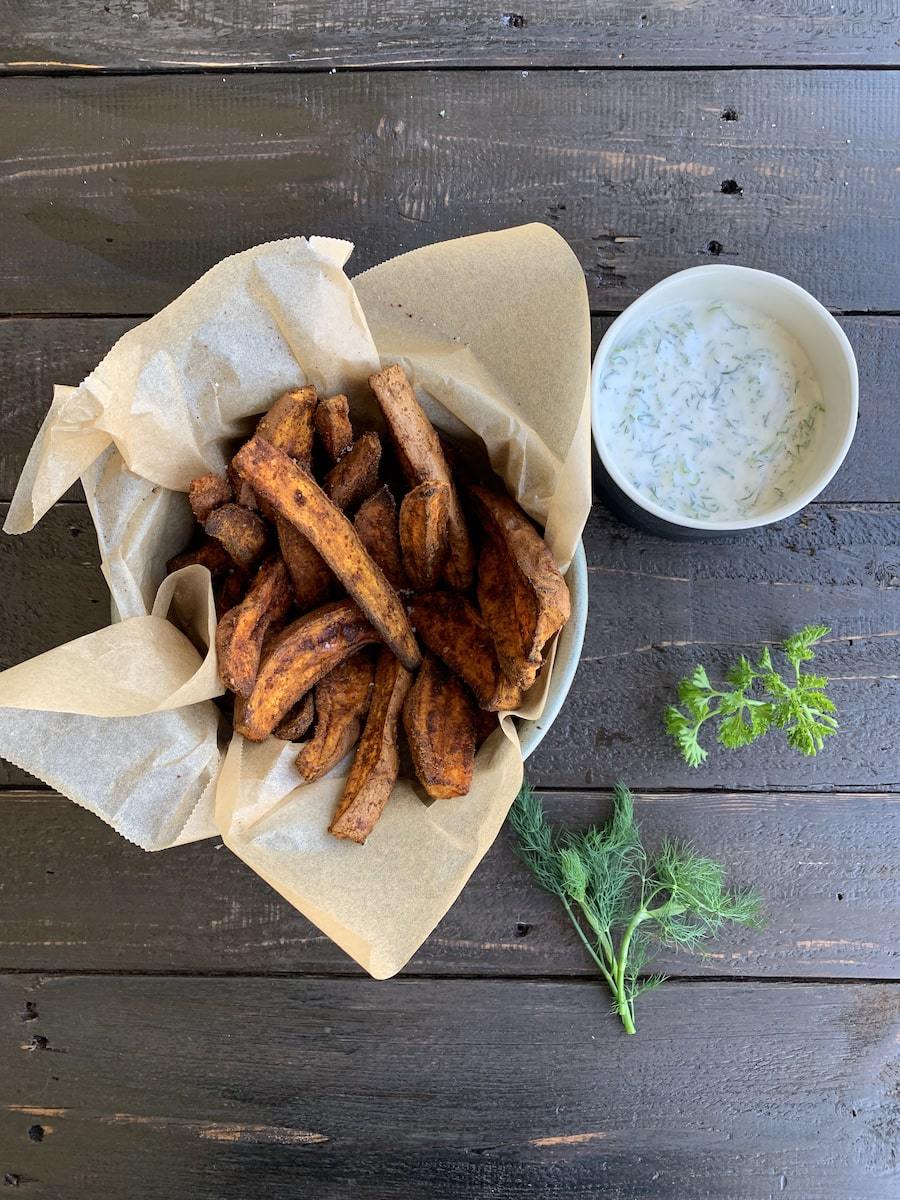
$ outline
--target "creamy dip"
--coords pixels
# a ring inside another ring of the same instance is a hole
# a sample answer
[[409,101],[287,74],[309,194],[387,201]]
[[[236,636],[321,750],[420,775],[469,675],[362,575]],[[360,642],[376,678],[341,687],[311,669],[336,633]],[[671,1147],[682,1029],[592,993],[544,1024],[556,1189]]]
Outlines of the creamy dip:
[[735,520],[765,513],[799,490],[813,460],[824,411],[821,388],[799,343],[773,319],[749,306],[722,300],[672,304],[650,315],[632,334],[614,346],[601,379],[599,402],[600,433],[612,459],[638,492],[675,514],[702,520]]

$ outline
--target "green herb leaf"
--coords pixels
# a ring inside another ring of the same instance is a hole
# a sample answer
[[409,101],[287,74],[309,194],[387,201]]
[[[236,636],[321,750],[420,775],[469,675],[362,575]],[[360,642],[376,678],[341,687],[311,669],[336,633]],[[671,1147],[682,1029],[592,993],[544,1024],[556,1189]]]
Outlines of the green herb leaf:
[[719,688],[712,684],[704,667],[699,666],[677,686],[680,706],[669,705],[664,712],[665,727],[676,743],[685,762],[692,767],[699,767],[709,756],[700,741],[701,728],[709,720],[717,722],[717,741],[732,750],[750,744],[774,727],[785,730],[788,745],[804,755],[813,755],[822,749],[825,739],[838,730],[834,704],[825,692],[827,677],[802,673],[801,664],[814,658],[813,648],[830,630],[825,625],[809,625],[784,641],[783,650],[794,671],[793,682],[786,681],[776,670],[768,646],[761,653],[755,667],[744,654],[726,673],[726,682]]

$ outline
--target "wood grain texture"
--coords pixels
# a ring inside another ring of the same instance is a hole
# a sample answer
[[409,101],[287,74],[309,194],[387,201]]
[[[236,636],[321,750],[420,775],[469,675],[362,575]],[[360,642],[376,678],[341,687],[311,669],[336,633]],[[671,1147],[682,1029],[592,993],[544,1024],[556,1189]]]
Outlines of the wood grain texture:
[[[85,503],[56,505],[30,534],[15,538],[0,533],[0,670],[109,624],[109,592],[101,574],[96,534]],[[0,786],[30,781],[32,777],[0,758]],[[8,504],[0,504],[0,526],[5,519]]]
[[[157,854],[140,852],[86,811],[51,793],[0,793],[0,821],[4,829],[4,886],[0,891],[0,970],[255,973],[360,973],[349,958],[215,839]],[[733,882],[762,888],[768,923],[762,931],[727,930],[706,956],[663,953],[655,965],[671,976],[900,979],[896,934],[900,915],[900,796],[756,793],[638,794],[635,807],[648,847],[667,835],[686,837],[704,852],[728,864]],[[593,976],[593,968],[555,899],[538,890],[514,854],[512,833],[505,828],[452,909],[406,968],[404,973],[450,976]],[[555,824],[581,828],[606,818],[610,804],[605,794],[545,794],[547,814]]]
[[38,979],[24,975],[0,980],[1,1167],[18,1175],[24,1193],[40,1200],[90,1193],[108,1200],[132,1200],[138,1170],[141,1198],[313,1195],[318,1200],[457,1200],[461,1195],[495,1200],[629,1198],[764,1200],[782,1194],[825,1200],[885,1200],[897,1190],[899,990],[895,985],[671,984],[643,999],[636,1038],[621,1033],[599,988],[584,982],[402,981],[86,977]]
[[[582,658],[566,707],[529,763],[530,777],[541,786],[607,786],[620,776],[637,788],[732,788],[749,779],[755,789],[891,790],[900,784],[896,746],[896,715],[900,698],[900,524],[897,505],[814,505],[797,517],[735,541],[679,545],[632,531],[595,506],[585,532],[591,604]],[[677,681],[701,660],[717,678],[742,650],[754,651],[811,621],[828,623],[834,631],[817,656],[817,665],[828,676],[844,730],[815,759],[788,752],[776,734],[738,753],[712,747],[708,764],[695,772],[680,761],[661,725],[661,713],[674,696]],[[107,623],[106,590],[97,567],[97,554],[87,510],[78,504],[57,506],[29,536],[0,539],[0,626],[6,634],[1,655],[9,665]],[[4,767],[0,783],[21,782],[22,775]]]
[[[61,504],[52,509],[30,534],[17,537],[0,534],[0,627],[4,634],[0,647],[0,671],[109,623],[109,592],[101,574],[96,535],[87,507],[83,504]],[[5,518],[8,504],[0,506],[0,525]]]
[[5,22],[4,65],[10,71],[171,71],[199,69],[478,65],[483,66],[800,65],[888,65],[900,62],[900,9],[894,0],[868,0],[851,8],[801,2],[722,0],[651,0],[638,6],[606,0],[555,0],[512,7],[472,1],[439,8],[403,0],[373,6],[358,0],[312,0],[299,5],[285,0],[169,0],[165,3],[136,4],[129,0],[85,4],[79,0],[17,0]]
[[[28,453],[51,403],[55,384],[77,385],[95,367],[118,338],[137,323],[134,319],[23,319],[7,318],[0,321],[0,501],[11,498]],[[79,485],[66,494],[68,499],[81,496]]]
[[[666,274],[713,260],[773,269],[799,281],[832,308],[854,311],[895,311],[900,290],[895,149],[900,121],[900,74],[886,71],[726,72],[626,72],[612,78],[605,72],[481,72],[451,72],[93,78],[15,78],[0,82],[4,118],[0,133],[5,218],[0,245],[0,313],[149,313],[159,308],[223,256],[258,242],[299,233],[333,234],[356,241],[353,272],[431,241],[533,221],[551,222],[569,241],[584,266],[594,309],[615,312]],[[723,195],[722,183],[730,179],[741,191]]]
[[[0,501],[10,500],[28,452],[49,405],[54,383],[78,384],[120,336],[139,322],[137,318],[0,318],[0,362],[4,363],[0,383]],[[853,346],[859,364],[861,401],[860,420],[853,446],[841,470],[822,495],[826,500],[863,502],[900,501],[900,475],[895,467],[900,454],[900,429],[896,417],[900,396],[900,317],[844,317],[840,320]],[[593,318],[593,348],[611,322],[611,318]],[[67,498],[75,498],[79,491],[73,488]]]
[[[596,507],[585,531],[590,604],[584,649],[572,691],[556,723],[528,765],[537,781],[555,786],[609,785],[620,776],[636,787],[732,788],[752,779],[753,788],[840,788],[893,789],[899,778],[895,722],[900,698],[900,534],[895,506],[814,505],[798,516],[733,542],[678,544],[632,532]],[[742,650],[753,652],[811,622],[824,622],[834,630],[817,655],[816,667],[831,678],[830,693],[838,706],[843,730],[815,759],[791,753],[775,735],[739,753],[712,746],[708,764],[696,771],[676,757],[660,722],[665,705],[673,700],[677,682],[701,660],[718,680]]]

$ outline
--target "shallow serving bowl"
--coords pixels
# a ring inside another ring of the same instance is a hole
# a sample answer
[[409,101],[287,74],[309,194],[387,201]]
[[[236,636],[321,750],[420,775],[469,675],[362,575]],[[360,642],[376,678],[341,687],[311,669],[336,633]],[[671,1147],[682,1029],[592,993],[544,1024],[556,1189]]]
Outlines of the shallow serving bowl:
[[[855,432],[858,410],[858,371],[848,338],[832,315],[811,295],[792,281],[771,273],[733,265],[705,265],[674,274],[647,291],[615,320],[597,348],[592,371],[592,419],[594,440],[600,461],[600,487],[611,508],[630,522],[650,532],[681,539],[729,536],[778,521],[799,511],[822,491],[843,462]],[[777,321],[803,348],[821,387],[825,413],[824,433],[801,488],[773,507],[748,518],[732,520],[703,520],[673,513],[638,491],[623,474],[604,440],[599,417],[600,380],[612,350],[654,311],[678,302],[710,301],[722,298],[753,307]]]

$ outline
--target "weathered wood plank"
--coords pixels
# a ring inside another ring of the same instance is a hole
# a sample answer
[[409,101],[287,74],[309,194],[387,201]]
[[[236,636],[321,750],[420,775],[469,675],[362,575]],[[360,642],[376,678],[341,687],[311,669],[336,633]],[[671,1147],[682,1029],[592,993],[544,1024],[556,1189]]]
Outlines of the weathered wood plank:
[[[54,384],[77,385],[98,363],[116,340],[139,321],[132,318],[56,319],[7,318],[0,320],[0,454],[0,501],[10,500],[33,441],[51,403]],[[80,495],[80,487],[71,490],[66,496],[70,499]]]
[[89,977],[34,979],[27,976],[0,980],[0,1002],[6,1015],[0,1036],[2,1166],[29,1196],[49,1199],[87,1190],[108,1200],[131,1200],[140,1163],[141,1196],[189,1195],[201,1200],[250,1195],[458,1200],[461,1195],[509,1200],[535,1194],[550,1200],[595,1200],[596,1196],[708,1200],[709,1196],[761,1200],[783,1193],[820,1200],[883,1200],[897,1188],[899,990],[896,985],[672,984],[642,1000],[638,1034],[630,1039],[619,1030],[598,987],[579,982],[399,981]]
[[[100,572],[96,536],[86,504],[57,505],[31,533],[22,537],[11,537],[0,533],[0,629],[4,632],[0,644],[0,670],[109,623],[109,592]],[[8,504],[0,506],[0,522],[5,518]]]
[[[91,815],[52,793],[0,793],[0,822],[4,829],[4,879],[0,894],[0,970],[258,973],[341,973],[357,971],[350,960],[215,839],[151,856],[124,841]],[[655,965],[671,976],[900,979],[896,934],[900,918],[900,796],[696,793],[637,795],[636,812],[649,847],[668,834],[692,840],[699,849],[729,864],[734,882],[761,888],[769,921],[762,931],[727,930],[706,956],[665,953]],[[539,891],[514,855],[512,834],[505,829],[454,906],[406,969],[407,973],[448,975],[592,975],[594,970],[556,900]],[[544,804],[553,822],[579,829],[606,817],[609,798],[596,794],[545,794]]]
[[190,0],[138,6],[118,0],[87,6],[77,0],[18,0],[5,24],[4,68],[15,71],[65,70],[91,72],[104,70],[165,71],[197,69],[479,65],[488,66],[831,65],[887,65],[899,63],[900,9],[894,1],[857,4],[853,9],[762,0],[750,5],[739,0],[649,1],[637,7],[606,0],[564,0],[509,9],[473,0],[438,10],[406,0],[374,6],[355,0],[315,0],[299,5],[282,0],[209,0],[201,6]]
[[[57,504],[29,535],[15,538],[0,533],[0,667],[1,670],[110,623],[109,592],[100,572],[96,534],[85,503]],[[0,758],[0,785],[19,784],[32,777]],[[0,504],[0,526],[9,506]]]
[[[0,384],[0,502],[11,498],[24,461],[51,399],[53,383],[77,384],[96,364],[119,336],[138,322],[136,318],[8,318],[0,321],[0,361],[4,365]],[[900,455],[900,429],[896,417],[900,394],[900,317],[844,317],[840,320],[855,350],[860,370],[861,414],[856,437],[848,459],[822,497],[829,500],[863,502],[900,501],[900,481],[895,463]],[[593,320],[594,348],[612,319],[599,316]],[[74,488],[68,498],[78,495]]]
[[452,72],[6,79],[0,86],[4,115],[0,136],[5,217],[0,265],[0,312],[145,313],[157,310],[222,256],[257,242],[298,233],[333,234],[355,240],[354,272],[416,246],[455,236],[532,221],[551,221],[570,242],[584,265],[594,308],[615,311],[670,271],[703,262],[724,261],[774,269],[798,280],[834,309],[894,311],[900,291],[895,166],[900,100],[900,74],[891,71],[625,72],[612,79],[605,72]]
[[[637,788],[733,788],[751,780],[754,788],[890,790],[899,784],[895,717],[900,701],[900,514],[896,505],[848,506],[821,504],[791,520],[736,541],[679,545],[632,531],[595,506],[585,533],[590,585],[590,608],[582,660],[566,706],[529,765],[532,778],[543,786],[603,786],[622,776]],[[834,629],[816,662],[830,677],[844,730],[813,760],[789,751],[777,735],[737,753],[713,748],[707,765],[695,772],[680,761],[661,725],[662,710],[673,698],[677,681],[700,660],[718,677],[740,652],[777,640],[810,621],[822,621]],[[0,627],[6,632],[0,659],[10,665],[102,625],[107,619],[105,587],[97,568],[96,550],[87,510],[78,504],[58,506],[25,538],[0,538]],[[24,777],[4,767],[0,783],[19,783]]]
[[[596,507],[584,534],[590,582],[590,609],[582,659],[568,702],[529,766],[536,779],[546,785],[608,784],[620,776],[638,787],[787,787],[892,789],[900,779],[896,747],[896,715],[900,701],[900,528],[895,506],[813,506],[797,517],[733,542],[679,544],[631,532]],[[742,650],[754,652],[812,621],[828,624],[833,632],[817,654],[816,667],[832,679],[830,691],[838,707],[843,731],[814,759],[791,752],[777,734],[739,752],[712,747],[708,763],[696,771],[681,763],[661,725],[665,705],[674,699],[676,682],[702,660],[713,678],[720,678]]]

